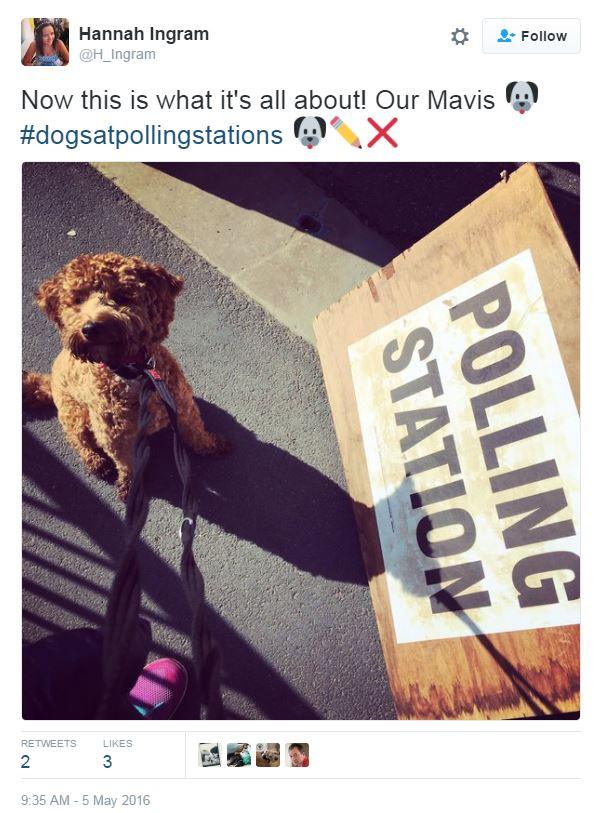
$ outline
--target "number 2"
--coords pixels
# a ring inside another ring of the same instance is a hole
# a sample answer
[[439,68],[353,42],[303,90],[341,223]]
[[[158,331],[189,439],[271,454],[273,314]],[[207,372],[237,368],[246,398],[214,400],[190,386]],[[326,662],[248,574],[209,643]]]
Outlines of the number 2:
[[25,754],[21,757],[22,762],[20,767],[23,769],[29,769],[30,767],[29,763],[30,759],[29,755]]

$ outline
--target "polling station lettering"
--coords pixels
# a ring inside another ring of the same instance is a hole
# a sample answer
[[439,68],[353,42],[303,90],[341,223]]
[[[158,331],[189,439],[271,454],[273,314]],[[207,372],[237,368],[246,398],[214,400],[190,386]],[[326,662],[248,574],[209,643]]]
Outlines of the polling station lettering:
[[[544,414],[534,414],[509,425],[497,425],[495,407],[511,403],[536,390],[536,382],[528,370],[528,350],[522,334],[506,324],[513,308],[508,282],[502,281],[448,308],[449,325],[459,325],[462,320],[474,320],[480,338],[465,348],[458,360],[479,444],[479,465],[485,469],[489,491],[477,496],[482,500],[493,500],[499,527],[499,546],[506,551],[524,551],[510,572],[517,607],[526,608],[557,604],[562,590],[569,602],[580,598],[579,556],[571,550],[537,550],[537,544],[573,537],[576,533],[572,518],[557,518],[556,514],[569,506],[564,489],[547,481],[562,476],[555,458],[540,459],[540,444],[533,460],[528,448],[529,440],[548,431]],[[404,472],[406,479],[429,471],[433,486],[410,494],[410,510],[423,513],[417,524],[414,539],[407,540],[439,566],[424,569],[425,584],[433,588],[429,597],[431,613],[457,612],[494,605],[495,598],[487,588],[485,566],[478,554],[478,526],[472,514],[460,504],[467,490],[436,357],[436,341],[430,328],[423,326],[412,329],[403,340],[392,339],[383,349],[382,360],[387,372],[400,380],[390,391],[401,451],[404,455]],[[519,443],[520,458],[524,465],[506,470],[500,460],[500,449]],[[401,374],[418,360],[423,362],[423,375],[408,381]],[[429,437],[440,443],[437,452],[420,453],[420,444]],[[429,404],[416,410],[413,395],[426,392]],[[445,564],[445,558],[462,554],[462,561]],[[520,486],[518,498],[512,490]]]

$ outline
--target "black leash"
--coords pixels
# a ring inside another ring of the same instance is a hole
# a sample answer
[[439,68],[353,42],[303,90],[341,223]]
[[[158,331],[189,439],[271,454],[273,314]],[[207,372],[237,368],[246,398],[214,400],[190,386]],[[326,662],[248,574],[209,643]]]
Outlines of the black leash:
[[[204,579],[195,561],[193,545],[198,509],[191,483],[191,467],[189,453],[178,431],[176,405],[170,392],[151,361],[144,366],[128,365],[123,378],[142,378],[139,396],[139,424],[134,446],[133,476],[127,500],[125,517],[126,543],[124,554],[114,577],[109,594],[103,637],[103,670],[104,688],[98,714],[99,719],[113,719],[111,712],[123,706],[123,699],[132,688],[127,665],[130,657],[131,643],[138,631],[141,595],[138,553],[141,533],[147,518],[149,502],[144,485],[144,477],[150,455],[149,440],[147,431],[151,418],[149,404],[153,394],[157,393],[167,411],[173,432],[173,446],[175,462],[182,484],[182,519],[179,532],[182,548],[180,562],[180,575],[184,591],[192,612],[191,643],[199,706],[198,717],[209,719],[220,719],[224,716],[220,687],[220,654],[207,624]],[[121,375],[121,368],[116,373]]]

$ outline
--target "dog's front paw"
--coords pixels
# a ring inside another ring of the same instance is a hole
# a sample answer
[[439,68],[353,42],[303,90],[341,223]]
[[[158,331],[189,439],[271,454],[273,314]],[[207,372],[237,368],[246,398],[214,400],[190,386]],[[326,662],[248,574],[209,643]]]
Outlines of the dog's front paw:
[[115,480],[116,470],[114,462],[107,456],[97,452],[91,452],[86,456],[85,463],[88,471],[101,479],[111,482]]

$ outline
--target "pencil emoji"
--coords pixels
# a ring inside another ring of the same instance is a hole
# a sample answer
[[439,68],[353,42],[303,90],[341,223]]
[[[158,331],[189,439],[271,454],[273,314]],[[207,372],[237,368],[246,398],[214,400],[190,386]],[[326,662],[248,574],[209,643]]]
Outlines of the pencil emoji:
[[361,144],[359,139],[356,135],[339,117],[335,116],[330,123],[337,131],[351,146],[361,148]]

